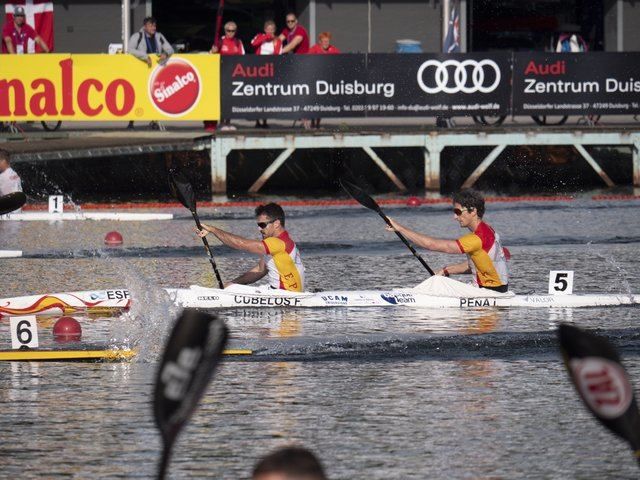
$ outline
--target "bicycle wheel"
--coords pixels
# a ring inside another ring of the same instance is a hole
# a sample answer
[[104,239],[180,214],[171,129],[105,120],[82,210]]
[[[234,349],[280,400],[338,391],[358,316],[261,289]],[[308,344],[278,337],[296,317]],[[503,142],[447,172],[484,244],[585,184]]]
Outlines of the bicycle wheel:
[[46,131],[55,131],[59,129],[61,125],[62,121],[41,121],[41,123],[43,127]]
[[475,123],[487,126],[499,126],[503,123],[507,116],[479,116],[472,116]]
[[567,120],[569,116],[561,116],[561,117],[542,115],[544,116],[531,116],[535,123],[541,126],[556,125],[563,125]]

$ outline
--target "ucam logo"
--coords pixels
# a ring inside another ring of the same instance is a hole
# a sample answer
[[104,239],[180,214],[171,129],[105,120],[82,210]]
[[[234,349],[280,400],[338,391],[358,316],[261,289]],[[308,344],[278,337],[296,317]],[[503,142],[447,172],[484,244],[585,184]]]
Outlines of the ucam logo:
[[394,305],[414,303],[417,301],[411,294],[381,294],[381,298],[385,301],[389,303]]
[[495,61],[488,59],[478,60],[468,59],[462,61],[450,59],[443,61],[431,59],[423,63],[417,71],[417,81],[421,89],[428,94],[444,93],[451,94],[462,93],[469,94],[478,92],[483,93],[493,92],[499,85],[501,78],[500,68]]
[[193,64],[184,59],[171,59],[163,66],[158,65],[150,76],[148,88],[150,99],[155,108],[162,114],[173,117],[179,117],[188,113],[198,104],[202,91],[202,82],[198,71]]
[[569,366],[573,374],[579,392],[587,405],[600,416],[607,419],[612,419],[623,415],[629,407],[632,401],[632,390],[628,379],[622,367],[616,363],[601,357],[587,357],[570,360]]

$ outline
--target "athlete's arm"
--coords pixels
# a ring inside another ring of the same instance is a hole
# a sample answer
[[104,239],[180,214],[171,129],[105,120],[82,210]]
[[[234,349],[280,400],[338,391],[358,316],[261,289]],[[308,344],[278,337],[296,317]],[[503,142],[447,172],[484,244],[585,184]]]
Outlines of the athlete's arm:
[[248,239],[223,230],[213,226],[202,224],[202,230],[197,231],[198,236],[205,237],[208,232],[212,233],[224,244],[232,248],[256,254],[263,255],[268,253],[261,241],[257,240]]
[[454,254],[460,254],[462,253],[456,241],[454,240],[439,239],[416,232],[404,226],[390,218],[391,227],[387,226],[387,230],[392,231],[396,231],[400,233],[413,243],[422,248],[433,251]]
[[[456,264],[451,264],[444,267],[436,272],[436,275],[448,276],[455,274],[462,274],[471,273],[471,270],[469,266],[468,262],[463,262]],[[445,268],[447,274],[445,275]]]
[[284,54],[288,53],[293,50],[302,42],[303,38],[301,35],[296,35],[292,41],[285,46],[282,50],[282,54]]
[[261,258],[258,264],[251,269],[234,279],[230,283],[225,285],[225,287],[231,284],[240,284],[245,285],[254,283],[258,281],[264,277],[268,272],[265,261]]

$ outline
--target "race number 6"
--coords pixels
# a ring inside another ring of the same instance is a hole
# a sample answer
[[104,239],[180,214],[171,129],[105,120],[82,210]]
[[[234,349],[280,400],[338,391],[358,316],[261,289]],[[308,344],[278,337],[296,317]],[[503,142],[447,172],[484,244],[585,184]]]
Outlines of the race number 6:
[[548,293],[552,295],[568,295],[572,294],[574,273],[573,271],[550,271],[549,282],[549,286]]
[[63,213],[64,204],[62,195],[50,195],[48,202],[48,209],[49,213]]
[[39,346],[38,339],[38,335],[36,317],[33,315],[30,316],[12,317],[10,319],[10,325],[12,349],[19,349],[23,347],[36,348]]

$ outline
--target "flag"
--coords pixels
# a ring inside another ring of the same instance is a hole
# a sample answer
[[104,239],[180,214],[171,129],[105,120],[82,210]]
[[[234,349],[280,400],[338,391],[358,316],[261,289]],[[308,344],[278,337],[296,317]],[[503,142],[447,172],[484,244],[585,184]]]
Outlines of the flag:
[[446,36],[443,43],[443,53],[455,53],[460,52],[460,29],[459,0],[451,0],[451,10],[448,23]]
[[[26,17],[26,23],[31,26],[47,45],[50,51],[53,51],[54,43],[53,2],[46,0],[15,0],[5,5],[6,22],[13,22],[13,14],[15,6],[24,6]],[[28,52],[33,53],[41,51],[40,47],[32,40],[29,40],[28,47]]]

